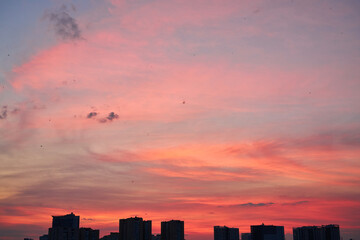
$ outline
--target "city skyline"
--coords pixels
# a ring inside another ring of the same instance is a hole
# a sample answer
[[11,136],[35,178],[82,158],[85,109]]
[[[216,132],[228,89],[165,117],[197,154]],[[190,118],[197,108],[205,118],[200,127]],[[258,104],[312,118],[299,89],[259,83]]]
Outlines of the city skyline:
[[[47,240],[87,240],[84,236],[86,231],[88,238],[90,235],[97,238],[89,240],[106,239],[115,234],[117,240],[153,240],[159,237],[163,240],[186,240],[185,235],[184,221],[178,220],[161,221],[161,229],[160,233],[152,233],[152,220],[146,220],[138,216],[120,219],[118,220],[119,224],[118,231],[114,232],[99,234],[102,230],[98,229],[93,229],[88,227],[80,226],[80,217],[72,213],[59,216],[53,216],[51,228],[48,229],[48,234],[44,234],[38,237]],[[284,226],[280,226],[268,225],[263,223],[260,225],[249,225],[250,233],[244,232],[239,233],[239,228],[225,226],[213,226],[213,239],[216,240],[269,240],[285,240]],[[340,227],[336,224],[329,224],[318,226],[309,226],[293,227],[293,240],[338,240],[343,239],[340,235]],[[34,239],[34,236],[30,237],[24,237],[24,239]],[[59,236],[67,236],[65,238]]]
[[184,219],[187,240],[207,240],[213,238],[213,226],[239,227],[239,232],[249,232],[248,226],[264,223],[284,227],[287,240],[292,240],[292,227],[340,224],[343,240],[360,238],[360,199],[360,0],[184,0],[0,0],[0,239],[17,240],[26,234],[39,235],[48,227],[50,213],[56,216],[71,212],[79,214],[85,227],[102,229],[101,235],[118,231],[118,217],[141,216],[152,221],[154,233],[160,233],[161,220]]

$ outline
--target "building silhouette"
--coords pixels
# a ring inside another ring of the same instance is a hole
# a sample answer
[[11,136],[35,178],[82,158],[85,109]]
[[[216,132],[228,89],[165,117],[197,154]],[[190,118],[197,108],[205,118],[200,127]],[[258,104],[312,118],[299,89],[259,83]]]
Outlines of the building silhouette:
[[322,226],[306,226],[295,228],[293,228],[293,239],[296,240],[340,240],[340,234],[339,225],[324,225]]
[[184,240],[184,221],[176,220],[170,220],[172,221],[167,221],[161,222],[161,240]]
[[224,226],[214,226],[214,240],[239,240],[239,229],[237,228],[231,228]]
[[152,236],[152,232],[151,230],[152,224],[150,220],[149,221],[145,221],[141,218],[137,217],[133,217],[135,218],[121,219],[119,221],[119,233],[120,237],[119,240],[151,240]]
[[[165,221],[161,222],[161,234],[152,235],[152,220],[146,221],[139,217],[132,217],[134,218],[119,219],[119,232],[113,232],[106,236],[103,236],[100,240],[184,240],[184,221],[177,220]],[[100,231],[89,228],[79,228],[80,220],[80,216],[77,216],[73,213],[61,216],[52,216],[52,227],[48,229],[48,234],[40,236],[38,240],[99,240],[99,239]],[[316,226],[305,226],[293,228],[293,240],[340,240],[340,230],[339,225],[333,224],[328,225]],[[265,225],[250,225],[251,233],[241,233],[241,240],[285,240],[284,226]],[[239,240],[239,228],[230,228],[226,226],[214,226],[214,240]],[[24,238],[24,240],[34,240],[30,238]]]
[[90,228],[80,228],[79,235],[79,240],[99,240],[99,230],[94,230]]
[[120,234],[117,232],[111,232],[110,234],[102,237],[101,240],[119,240]]
[[251,233],[241,233],[241,240],[251,240]]
[[157,235],[152,235],[152,240],[161,240],[161,235],[159,234],[155,234]]
[[330,225],[321,226],[325,229],[325,234],[326,240],[340,240],[340,230],[339,225],[332,224]]
[[49,238],[47,234],[45,234],[41,236],[40,235],[39,240],[48,240]]
[[279,226],[267,225],[261,224],[263,225],[255,225],[251,226],[251,239],[254,240],[285,240],[284,229],[284,227],[283,226]]
[[79,216],[75,216],[73,213],[62,216],[53,216],[52,227],[53,228],[49,228],[49,235],[48,233],[49,240],[79,240]]
[[302,226],[304,227],[293,228],[293,239],[296,240],[320,240],[325,239],[324,233],[322,228],[317,226]]

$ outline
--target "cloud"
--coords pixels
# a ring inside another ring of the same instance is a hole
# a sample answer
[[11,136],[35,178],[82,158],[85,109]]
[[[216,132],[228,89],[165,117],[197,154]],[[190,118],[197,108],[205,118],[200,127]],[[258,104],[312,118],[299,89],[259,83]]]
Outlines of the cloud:
[[[114,119],[118,119],[119,117],[119,115],[113,112],[111,112],[106,116],[108,117],[103,117],[97,120],[101,123],[106,123],[108,121],[113,121]],[[96,112],[89,112],[87,116],[88,119],[94,118],[100,114]]]
[[308,203],[310,201],[303,200],[301,201],[291,202],[287,203],[283,203],[282,205],[287,206],[294,206]]
[[6,119],[7,115],[7,106],[3,106],[2,109],[2,111],[0,113],[0,119]]
[[96,112],[90,112],[87,116],[87,118],[91,118],[96,116],[98,113]]
[[257,207],[270,206],[276,203],[271,202],[265,203],[255,203],[249,202],[247,203],[240,204],[224,205],[219,205],[218,207],[222,208],[225,207],[233,208],[233,207],[237,208],[235,207]]
[[109,114],[107,118],[108,120],[112,121],[113,119],[117,119],[119,117],[117,113],[116,115],[114,112],[113,112],[109,113]]
[[274,204],[273,202],[263,203],[255,203],[249,202],[247,203],[234,205],[234,206],[239,207],[256,207],[269,206]]
[[[107,117],[104,117],[97,120],[101,123],[106,123],[108,121],[113,121],[114,119],[118,119],[119,117],[119,115],[113,112],[110,112]],[[97,114],[96,112],[92,112],[88,114],[87,118],[90,118],[96,116]]]
[[61,8],[53,12],[46,12],[45,14],[45,18],[49,20],[53,25],[55,32],[57,36],[64,40],[78,40],[83,39],[82,36],[81,31],[75,19],[68,13],[68,9],[64,4]]

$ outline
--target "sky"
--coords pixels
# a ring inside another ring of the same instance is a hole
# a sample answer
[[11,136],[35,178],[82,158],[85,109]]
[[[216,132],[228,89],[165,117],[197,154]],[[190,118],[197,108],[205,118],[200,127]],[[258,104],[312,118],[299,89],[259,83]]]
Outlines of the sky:
[[284,226],[287,240],[292,240],[292,227],[314,225],[339,224],[342,239],[360,239],[360,2],[355,0],[288,0],[197,0],[187,1],[165,0],[86,0],[59,1],[51,0],[1,0],[0,8],[0,240],[10,240],[31,237],[35,239],[51,227],[52,215],[63,215],[73,212],[80,217],[80,226],[100,229],[101,236],[117,231],[119,219],[137,216],[153,221],[153,233],[160,233],[160,221],[175,219],[185,220],[185,236],[187,240],[209,240],[213,238],[213,225],[238,227],[241,233],[250,231],[250,225],[269,224]]

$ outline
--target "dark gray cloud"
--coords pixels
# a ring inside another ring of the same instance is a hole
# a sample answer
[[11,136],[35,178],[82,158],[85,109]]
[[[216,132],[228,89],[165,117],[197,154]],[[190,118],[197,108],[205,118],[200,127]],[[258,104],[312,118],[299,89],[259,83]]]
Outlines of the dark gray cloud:
[[87,116],[87,118],[91,118],[96,116],[98,113],[96,112],[90,112]]
[[112,121],[113,119],[117,119],[119,116],[113,112],[109,113],[109,114],[107,118],[108,120]]
[[254,203],[248,202],[250,203],[238,204],[233,206],[244,207],[256,207],[267,206],[275,204],[273,202],[263,203]]
[[1,111],[0,114],[0,119],[6,119],[7,115],[7,106],[3,106]]
[[56,34],[59,37],[64,40],[78,40],[83,39],[82,36],[81,31],[76,21],[69,13],[68,9],[64,4],[61,8],[52,12],[46,12],[45,14],[45,18],[48,19],[53,26]]
[[304,204],[310,202],[308,201],[304,200],[302,201],[298,201],[294,202],[284,203],[281,205],[288,206],[294,206]]
[[[105,123],[109,121],[113,121],[114,119],[118,119],[119,117],[119,115],[113,112],[110,112],[107,117],[104,117],[97,120],[101,123]],[[89,117],[91,113],[89,113],[88,118],[90,118],[94,116]],[[95,113],[94,111],[93,113]]]
[[247,202],[249,203],[237,204],[225,206],[217,206],[220,207],[256,207],[269,206],[274,204],[276,204],[272,202],[264,203],[257,203]]

